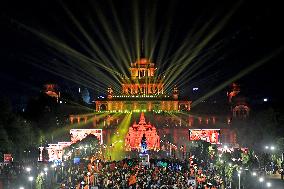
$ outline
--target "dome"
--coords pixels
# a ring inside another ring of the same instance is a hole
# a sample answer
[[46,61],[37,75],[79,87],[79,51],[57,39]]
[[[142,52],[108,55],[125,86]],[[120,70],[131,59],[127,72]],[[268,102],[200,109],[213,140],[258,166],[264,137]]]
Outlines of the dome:
[[142,64],[146,65],[144,64],[150,64],[151,63],[149,59],[143,58],[139,59],[134,63],[136,63],[142,65]]

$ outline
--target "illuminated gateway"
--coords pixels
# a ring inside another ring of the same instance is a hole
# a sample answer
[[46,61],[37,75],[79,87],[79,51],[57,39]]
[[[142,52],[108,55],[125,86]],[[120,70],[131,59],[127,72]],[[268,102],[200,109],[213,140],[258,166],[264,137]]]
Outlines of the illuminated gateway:
[[182,110],[185,111],[189,111],[190,107],[191,101],[185,100],[180,100],[178,96],[178,91],[177,87],[173,87],[173,92],[171,96],[165,93],[164,89],[164,85],[163,78],[155,75],[156,68],[154,63],[150,62],[148,59],[142,58],[131,64],[130,70],[131,76],[130,78],[123,78],[122,83],[122,90],[121,95],[114,95],[113,90],[110,86],[108,89],[107,99],[100,99],[96,101],[96,111],[109,111],[114,112],[137,111],[178,111]]
[[136,122],[130,127],[127,135],[126,136],[125,141],[126,147],[126,151],[136,150],[140,150],[141,146],[140,147],[141,141],[141,140],[144,134],[147,140],[147,146],[148,150],[159,150],[160,148],[160,137],[158,136],[156,128],[154,126],[153,127],[149,121],[148,125],[145,120],[144,114],[142,111],[141,115],[140,120],[138,124],[136,124]]

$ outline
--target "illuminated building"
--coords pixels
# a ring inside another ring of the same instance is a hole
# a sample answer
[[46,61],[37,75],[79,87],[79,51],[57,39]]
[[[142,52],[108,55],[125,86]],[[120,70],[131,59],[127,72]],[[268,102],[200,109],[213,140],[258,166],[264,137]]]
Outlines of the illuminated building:
[[191,101],[187,100],[183,100],[179,99],[179,93],[176,85],[173,89],[172,96],[165,93],[163,77],[156,76],[155,73],[156,69],[155,64],[151,62],[148,59],[142,58],[131,64],[130,71],[131,76],[128,78],[126,77],[122,79],[122,89],[121,94],[117,95],[114,94],[113,90],[110,86],[107,91],[108,92],[107,99],[102,99],[96,100],[96,111],[110,111],[114,112],[133,111],[137,110],[142,111],[189,111],[190,107]]
[[152,126],[150,122],[147,125],[144,114],[142,111],[141,115],[140,120],[138,124],[136,124],[136,122],[130,127],[125,139],[125,141],[126,151],[135,150],[140,150],[141,148],[141,141],[144,134],[146,138],[147,147],[147,150],[156,150],[160,149],[160,137],[158,136],[156,128],[153,126]]
[[57,103],[59,101],[60,95],[60,91],[59,93],[57,85],[53,84],[45,84],[44,87],[44,93],[49,96],[56,99]]
[[250,109],[245,96],[241,94],[240,85],[233,83],[230,87],[230,89],[228,93],[227,91],[228,100],[230,104],[231,108],[232,116],[233,118],[242,119],[246,119],[249,115]]
[[[142,58],[131,64],[130,69],[130,77],[124,77],[121,81],[121,91],[116,95],[112,87],[108,87],[107,92],[107,97],[101,96],[95,100],[95,106],[96,114],[91,116],[83,115],[70,115],[70,120],[71,124],[78,123],[91,123],[88,128],[103,128],[103,135],[104,141],[108,144],[112,143],[112,136],[117,135],[119,127],[126,114],[131,113],[131,124],[135,121],[139,115],[141,116],[138,124],[129,125],[129,129],[124,138],[127,152],[133,149],[140,151],[141,138],[145,132],[147,140],[147,145],[150,150],[156,149],[160,149],[170,143],[186,147],[189,137],[189,129],[215,129],[220,130],[220,136],[218,136],[219,143],[229,143],[236,144],[236,131],[231,127],[232,113],[232,109],[229,108],[227,103],[225,108],[215,104],[209,104],[206,102],[199,103],[204,105],[202,109],[208,111],[204,113],[195,106],[191,111],[191,103],[188,99],[184,100],[180,98],[178,88],[174,86],[171,94],[166,94],[165,86],[169,86],[165,82],[164,76],[157,76],[155,64],[148,59]],[[239,91],[239,87],[235,84],[230,94],[228,92],[229,101],[234,103],[235,97]],[[151,122],[155,127],[150,124],[146,124],[144,114]],[[222,109],[222,113],[214,113],[215,109]],[[159,136],[161,143],[155,143]],[[196,92],[200,89],[195,87],[193,90]]]
[[233,102],[232,101],[232,98],[238,95],[240,91],[240,86],[238,84],[234,83],[230,86],[229,92],[228,90],[227,94],[229,103]]

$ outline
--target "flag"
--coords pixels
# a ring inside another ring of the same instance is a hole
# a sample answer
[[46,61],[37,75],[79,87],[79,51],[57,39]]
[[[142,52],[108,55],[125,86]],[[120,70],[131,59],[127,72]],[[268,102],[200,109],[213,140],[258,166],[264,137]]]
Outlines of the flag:
[[136,183],[136,175],[131,175],[129,179],[129,186],[132,185]]

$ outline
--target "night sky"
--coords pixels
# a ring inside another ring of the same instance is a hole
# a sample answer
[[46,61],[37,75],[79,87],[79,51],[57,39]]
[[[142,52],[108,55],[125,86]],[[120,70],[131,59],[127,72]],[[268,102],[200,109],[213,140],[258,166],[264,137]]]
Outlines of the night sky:
[[[41,64],[49,65],[49,62],[59,57],[67,61],[71,57],[55,54],[53,49],[31,32],[27,30],[24,26],[46,33],[64,42],[80,52],[87,54],[81,44],[77,43],[72,34],[81,40],[85,44],[89,43],[69,17],[66,8],[70,11],[90,35],[95,43],[102,49],[106,56],[110,56],[113,49],[104,49],[103,42],[110,43],[107,39],[99,37],[98,30],[104,34],[103,22],[97,14],[97,9],[106,17],[111,27],[108,28],[114,36],[118,36],[119,32],[116,26],[111,5],[117,13],[117,18],[121,24],[123,33],[133,55],[130,59],[135,60],[135,49],[131,48],[136,45],[134,39],[135,34],[133,22],[134,7],[137,5],[140,23],[139,27],[140,35],[139,40],[147,40],[144,34],[148,31],[153,32],[157,43],[153,55],[153,62],[160,62],[164,69],[170,66],[169,59],[185,41],[186,37],[194,27],[200,28],[212,20],[212,28],[235,8],[230,18],[212,39],[199,53],[195,59],[201,58],[209,51],[214,52],[204,63],[198,71],[202,71],[193,80],[179,78],[182,86],[184,95],[190,95],[191,87],[200,87],[205,95],[206,93],[256,62],[264,59],[273,54],[272,58],[262,65],[238,80],[245,90],[252,96],[266,96],[272,99],[279,100],[281,96],[282,72],[280,65],[283,61],[283,26],[283,17],[280,3],[252,1],[245,1],[232,3],[232,1],[156,1],[90,1],[11,1],[7,4],[0,4],[0,57],[1,67],[0,71],[1,93],[15,99],[24,96],[34,95],[41,89],[43,84],[47,82],[54,82],[62,86],[82,86],[82,81],[75,82],[41,69],[30,62],[31,57],[35,59],[36,65]],[[166,44],[167,53],[161,58],[159,52],[164,39],[164,34],[167,34],[168,40]],[[149,28],[147,21],[154,15],[148,14],[148,10],[155,10],[154,29]],[[89,89],[101,93],[105,91],[95,90],[100,78],[93,77],[94,85],[85,84]],[[213,45],[220,42],[220,47],[216,52]],[[89,25],[89,18],[95,23],[94,28]],[[183,72],[187,72],[192,68],[188,65]],[[189,51],[183,50],[180,55],[181,56]],[[116,61],[114,67],[119,66]],[[208,69],[202,70],[206,65]],[[209,33],[200,38],[206,37]],[[76,81],[81,80],[77,77]],[[100,85],[104,85],[103,81]]]

